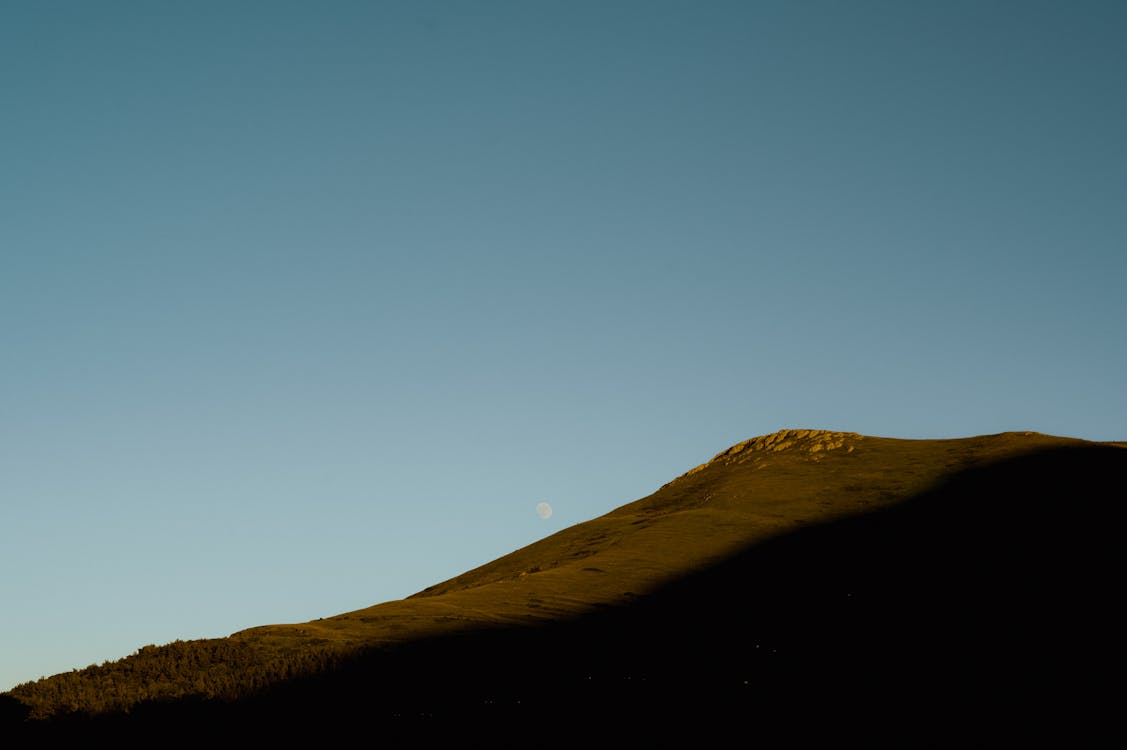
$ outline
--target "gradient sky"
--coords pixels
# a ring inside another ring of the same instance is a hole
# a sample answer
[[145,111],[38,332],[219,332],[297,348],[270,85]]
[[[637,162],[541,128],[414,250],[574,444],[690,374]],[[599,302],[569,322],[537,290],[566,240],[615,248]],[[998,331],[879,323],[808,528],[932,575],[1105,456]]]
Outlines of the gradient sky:
[[[310,620],[401,597],[645,495],[736,441],[787,427],[841,429],[882,436],[940,438],[1025,429],[1097,440],[1127,439],[1127,4],[1120,2],[621,2],[340,2],[9,1],[0,14],[0,688],[130,653],[144,644],[223,635],[254,625]],[[535,513],[542,500],[556,509],[547,521]]]

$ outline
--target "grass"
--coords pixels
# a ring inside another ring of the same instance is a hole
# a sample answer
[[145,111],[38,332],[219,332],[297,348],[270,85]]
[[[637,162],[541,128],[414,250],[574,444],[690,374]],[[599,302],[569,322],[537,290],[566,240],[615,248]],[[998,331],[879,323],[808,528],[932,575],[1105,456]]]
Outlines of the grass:
[[[151,705],[160,696],[139,685],[130,725],[139,725],[137,706],[158,726],[200,725],[295,721],[312,730],[331,717],[339,728],[371,721],[413,731],[498,732],[494,720],[514,731],[535,728],[540,713],[564,712],[589,731],[604,719],[625,732],[630,711],[650,716],[633,737],[658,735],[659,718],[685,731],[694,720],[729,726],[743,715],[785,733],[787,716],[804,725],[824,715],[855,728],[913,725],[945,715],[948,726],[963,726],[979,712],[1035,715],[1048,705],[1074,713],[1102,698],[1084,687],[1109,645],[1111,598],[1120,556],[1108,522],[1115,498],[1108,494],[1127,470],[1123,448],[1031,433],[1010,433],[953,440],[905,440],[813,431],[786,431],[736,445],[649,495],[401,600],[300,624],[256,627],[222,640],[250,657],[244,674],[259,676],[227,698],[179,688],[177,681],[200,680],[191,670],[164,682],[167,697],[199,696],[196,703]],[[12,698],[46,716],[83,705],[60,691],[53,705],[45,698],[62,679],[81,685],[97,676],[81,672],[19,687],[9,695],[9,715],[20,713]],[[316,652],[334,657],[289,670],[266,666]],[[886,718],[870,726],[862,719],[875,709]],[[110,715],[87,726],[118,726]],[[127,671],[137,654],[111,668]],[[407,720],[426,713],[434,722]]]

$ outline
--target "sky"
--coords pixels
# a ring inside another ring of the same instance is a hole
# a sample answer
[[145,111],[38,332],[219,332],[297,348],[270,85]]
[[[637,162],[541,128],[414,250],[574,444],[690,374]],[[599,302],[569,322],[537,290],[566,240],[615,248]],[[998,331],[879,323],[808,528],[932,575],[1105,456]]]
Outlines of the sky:
[[517,1],[221,2],[10,0],[0,15],[0,688],[127,655],[145,644],[225,635],[254,625],[311,620],[400,598],[645,495],[735,442],[784,428],[821,428],[903,438],[948,438],[1023,429],[1095,440],[1127,440],[1127,45],[1127,5],[1120,2]]

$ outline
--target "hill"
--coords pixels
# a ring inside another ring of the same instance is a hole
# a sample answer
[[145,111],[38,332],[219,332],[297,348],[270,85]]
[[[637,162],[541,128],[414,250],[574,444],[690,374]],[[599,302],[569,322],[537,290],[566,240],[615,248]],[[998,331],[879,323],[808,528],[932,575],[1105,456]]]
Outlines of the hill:
[[947,440],[902,440],[814,430],[786,430],[738,443],[647,496],[409,597],[305,624],[261,626],[220,639],[147,647],[121,661],[28,683],[0,697],[0,719],[21,730],[129,733],[229,731],[283,737],[364,731],[399,739],[442,735],[510,743],[567,744],[614,735],[631,743],[685,733],[701,739],[751,727],[759,737],[845,736],[927,746],[979,725],[1009,737],[1060,728],[1074,736],[1097,726],[1114,705],[1099,680],[1117,648],[1119,621],[1114,601],[1122,554],[1111,520],[1127,465],[1127,452],[1118,446],[1026,432]]

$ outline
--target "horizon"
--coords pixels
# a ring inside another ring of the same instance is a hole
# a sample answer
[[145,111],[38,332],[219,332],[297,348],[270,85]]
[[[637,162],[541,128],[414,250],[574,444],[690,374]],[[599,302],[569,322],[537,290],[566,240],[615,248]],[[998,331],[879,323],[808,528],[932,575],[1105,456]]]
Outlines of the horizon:
[[312,620],[404,597],[638,498],[738,442],[781,429],[819,429],[928,440],[1025,431],[1103,442],[1125,441],[1127,279],[1127,102],[1118,94],[1127,65],[1127,7],[1112,3],[859,3],[462,3],[336,1],[312,7],[301,3],[23,4],[7,9],[0,30],[0,76],[4,81],[0,310],[3,314],[2,425],[0,688],[126,656],[147,644],[223,636],[255,625]]

